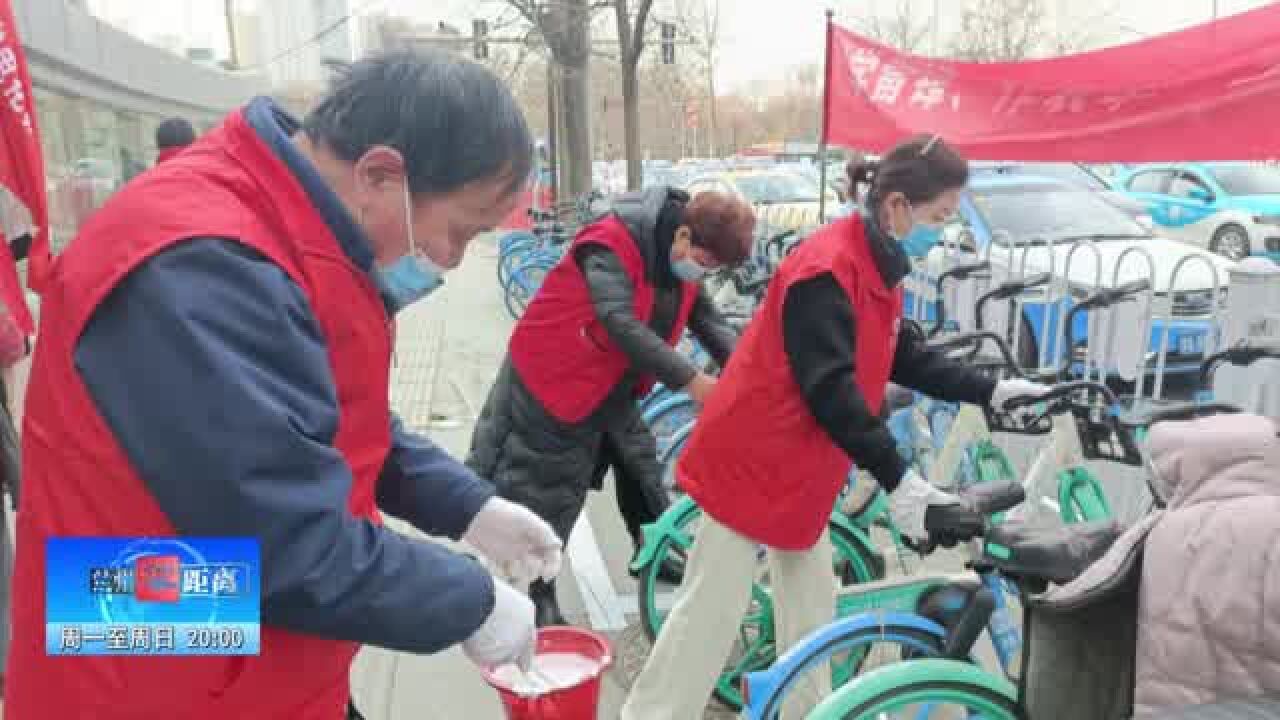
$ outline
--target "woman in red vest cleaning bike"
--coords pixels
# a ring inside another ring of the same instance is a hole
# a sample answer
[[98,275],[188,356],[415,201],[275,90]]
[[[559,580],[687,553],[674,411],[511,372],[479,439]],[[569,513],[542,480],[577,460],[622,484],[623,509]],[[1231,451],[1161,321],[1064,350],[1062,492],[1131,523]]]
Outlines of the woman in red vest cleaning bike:
[[[622,711],[623,720],[684,720],[700,716],[747,608],[760,543],[768,547],[779,653],[835,617],[831,553],[825,530],[829,514],[854,462],[873,476],[888,495],[890,516],[902,533],[921,540],[946,517],[964,513],[955,496],[937,489],[904,465],[878,412],[889,380],[947,401],[1002,405],[1011,397],[1036,394],[1046,389],[1023,380],[995,382],[926,348],[917,332],[899,332],[902,309],[902,281],[911,268],[903,246],[935,242],[941,225],[954,213],[969,175],[967,162],[935,135],[908,139],[890,151],[875,169],[864,212],[839,220],[814,234],[783,262],[713,394],[702,411],[677,468],[678,482],[705,512],[678,599]],[[817,672],[787,698],[782,718],[801,718],[829,692],[829,679]]]
[[[611,212],[580,231],[563,260],[550,272],[511,336],[507,360],[499,372],[474,431],[468,465],[496,485],[503,497],[534,510],[566,541],[583,508],[589,487],[599,488],[605,472],[612,467],[620,512],[637,549],[642,541],[641,526],[654,521],[666,507],[654,440],[636,405],[656,381],[688,393],[701,405],[715,382],[673,348],[687,326],[722,368],[737,338],[698,284],[709,271],[741,263],[749,254],[755,221],[752,208],[738,198],[707,192],[692,199],[682,192],[664,186],[615,198]],[[536,581],[530,589],[540,626],[564,624],[552,582]]]

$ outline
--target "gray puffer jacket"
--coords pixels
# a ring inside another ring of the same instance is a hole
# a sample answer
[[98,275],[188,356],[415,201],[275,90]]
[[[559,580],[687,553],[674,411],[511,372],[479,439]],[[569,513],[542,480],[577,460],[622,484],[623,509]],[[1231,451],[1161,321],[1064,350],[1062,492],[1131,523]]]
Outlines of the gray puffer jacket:
[[1208,702],[1218,698],[1245,698],[1280,695],[1280,442],[1274,422],[1256,415],[1221,415],[1198,420],[1157,424],[1149,435],[1150,456],[1169,506],[1146,537],[1137,639],[1135,717],[1172,707]]

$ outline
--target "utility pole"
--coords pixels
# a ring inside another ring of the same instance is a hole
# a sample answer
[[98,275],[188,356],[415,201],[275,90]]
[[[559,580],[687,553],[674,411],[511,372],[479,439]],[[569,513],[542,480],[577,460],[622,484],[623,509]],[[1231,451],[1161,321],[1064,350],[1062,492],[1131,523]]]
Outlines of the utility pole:
[[932,55],[939,58],[939,38],[940,32],[939,28],[940,18],[940,0],[934,0],[933,7],[932,30]]
[[228,40],[229,58],[229,64],[232,69],[237,69],[240,65],[234,14],[234,0],[224,0],[224,9]]
[[1212,0],[1212,19],[1216,21],[1218,18],[1218,0]]

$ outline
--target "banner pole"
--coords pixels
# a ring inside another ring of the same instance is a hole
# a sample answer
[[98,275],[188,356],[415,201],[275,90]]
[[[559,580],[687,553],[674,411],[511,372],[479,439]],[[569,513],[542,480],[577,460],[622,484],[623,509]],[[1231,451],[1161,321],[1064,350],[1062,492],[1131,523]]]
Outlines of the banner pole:
[[830,77],[832,65],[831,57],[833,29],[833,10],[829,8],[825,11],[826,21],[826,38],[824,56],[823,94],[822,113],[822,127],[819,147],[818,158],[820,165],[819,224],[825,224],[826,220],[827,161],[828,128],[830,109]]

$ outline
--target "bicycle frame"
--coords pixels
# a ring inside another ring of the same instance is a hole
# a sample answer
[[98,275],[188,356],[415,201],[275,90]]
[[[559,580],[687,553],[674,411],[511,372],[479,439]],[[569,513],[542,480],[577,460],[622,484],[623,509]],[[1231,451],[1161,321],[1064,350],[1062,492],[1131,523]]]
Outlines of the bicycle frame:
[[[1088,469],[1074,418],[1068,412],[1053,415],[1049,443],[1037,455],[1024,479],[1028,503],[1041,503],[1066,523],[1099,520],[1111,518],[1111,510],[1098,481]],[[1038,487],[1057,487],[1054,497],[1036,496],[1031,490]],[[1039,484],[1047,477],[1052,479],[1052,485]],[[1012,513],[1020,513],[1021,507]]]

